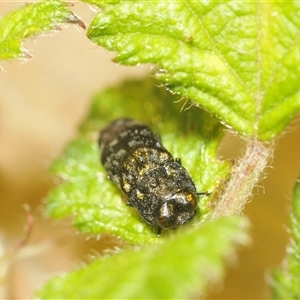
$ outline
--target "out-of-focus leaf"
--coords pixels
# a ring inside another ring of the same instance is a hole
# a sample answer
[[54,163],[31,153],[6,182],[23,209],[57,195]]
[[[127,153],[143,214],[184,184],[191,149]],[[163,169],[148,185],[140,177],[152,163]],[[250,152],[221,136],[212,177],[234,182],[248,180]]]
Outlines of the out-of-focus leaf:
[[299,178],[294,188],[293,199],[293,211],[291,215],[291,228],[292,238],[290,244],[287,249],[287,256],[285,260],[281,269],[278,269],[273,273],[270,281],[273,288],[273,299],[280,299],[284,300],[289,299],[300,299],[300,286],[299,282],[300,274],[300,266],[299,262],[300,252],[300,222],[299,224],[300,216],[300,180]]
[[213,223],[206,224],[203,228],[196,227],[191,230],[183,232],[175,237],[167,239],[162,243],[146,247],[145,249],[134,251],[125,251],[112,257],[99,258],[90,265],[72,273],[54,278],[48,282],[38,294],[41,299],[138,299],[186,299],[204,292],[207,286],[208,281],[213,282],[219,280],[223,277],[224,257],[231,258],[233,254],[232,250],[234,246],[247,243],[248,239],[244,231],[245,223],[235,218],[221,219]]

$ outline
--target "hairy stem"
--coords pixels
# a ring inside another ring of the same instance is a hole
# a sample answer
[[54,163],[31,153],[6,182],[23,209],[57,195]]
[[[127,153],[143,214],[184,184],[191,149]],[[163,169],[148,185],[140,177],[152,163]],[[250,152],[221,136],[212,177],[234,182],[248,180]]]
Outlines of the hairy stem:
[[240,213],[251,196],[254,187],[259,180],[269,160],[272,156],[274,148],[272,143],[267,144],[257,140],[251,140],[247,143],[245,152],[243,157],[241,157],[237,163],[221,197],[218,201],[212,217],[215,219],[223,216],[236,214]]

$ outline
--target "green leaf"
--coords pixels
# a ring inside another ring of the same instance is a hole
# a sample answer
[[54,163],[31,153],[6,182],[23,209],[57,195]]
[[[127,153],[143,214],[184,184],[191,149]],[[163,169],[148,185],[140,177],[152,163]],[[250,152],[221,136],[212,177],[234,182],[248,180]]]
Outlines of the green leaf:
[[228,126],[240,134],[264,140],[270,140],[282,132],[300,109],[299,83],[300,79],[300,3],[296,1],[211,1],[120,1],[84,0],[97,5],[101,8],[92,22],[88,31],[88,36],[93,42],[117,53],[115,61],[127,65],[136,65],[140,63],[155,63],[162,69],[155,75],[170,88],[193,101],[215,115]]
[[84,28],[84,23],[66,8],[69,6],[67,3],[56,0],[47,0],[37,3],[31,3],[5,15],[0,21],[0,60],[15,58],[29,57],[22,45],[23,40],[38,34],[44,33],[48,31],[58,29],[58,25],[62,23],[74,23],[79,25]]
[[112,257],[103,257],[96,260],[90,265],[75,272],[57,277],[49,281],[37,295],[42,299],[171,299],[186,299],[204,292],[208,282],[219,280],[223,277],[224,268],[223,257],[232,258],[232,247],[237,244],[245,244],[248,239],[243,230],[246,224],[235,218],[230,219],[221,219],[213,223],[210,223],[203,227],[183,232],[175,237],[170,238],[159,244],[149,246],[141,250],[131,251],[125,251]]
[[291,215],[291,227],[292,239],[287,249],[287,253],[288,255],[284,262],[282,269],[279,269],[272,273],[271,284],[273,287],[273,299],[280,299],[284,300],[289,299],[300,299],[300,284],[299,286],[300,270],[299,260],[300,252],[300,226],[299,222],[300,218],[300,177],[295,186],[293,196],[293,211]]
[[[123,117],[129,117],[139,120],[151,126],[155,132],[162,134],[163,145],[176,157],[180,157],[183,165],[188,171],[193,179],[199,192],[206,191],[214,192],[221,183],[229,174],[230,169],[228,163],[219,161],[216,157],[218,146],[223,134],[222,127],[215,118],[195,107],[191,107],[188,111],[179,112],[182,103],[172,103],[179,98],[173,96],[162,88],[154,87],[154,80],[145,81],[127,82],[118,89],[110,89],[96,97],[89,116],[81,128],[81,132],[78,138],[70,144],[64,156],[54,165],[54,172],[64,181],[49,195],[48,209],[53,217],[58,218],[72,215],[75,226],[82,231],[94,234],[108,232],[122,238],[131,243],[139,244],[156,242],[162,239],[158,239],[152,227],[143,222],[133,209],[125,205],[126,200],[114,183],[107,179],[106,172],[100,163],[97,141],[100,129],[107,125],[113,119]],[[199,212],[195,222],[203,222],[210,214],[212,206],[209,196],[199,197]],[[126,105],[121,104],[126,100]]]

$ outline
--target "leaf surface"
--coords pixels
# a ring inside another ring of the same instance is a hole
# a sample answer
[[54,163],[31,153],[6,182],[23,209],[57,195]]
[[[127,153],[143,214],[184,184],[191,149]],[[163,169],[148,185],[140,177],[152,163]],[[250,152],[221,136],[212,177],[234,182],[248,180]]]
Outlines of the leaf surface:
[[153,63],[159,66],[161,70],[155,75],[174,91],[190,99],[215,115],[230,128],[245,136],[269,140],[280,134],[299,111],[300,107],[299,85],[300,77],[300,4],[296,1],[243,1],[119,1],[85,0],[101,8],[89,28],[88,37],[97,44],[117,53],[114,61],[127,65],[136,65],[140,63]]

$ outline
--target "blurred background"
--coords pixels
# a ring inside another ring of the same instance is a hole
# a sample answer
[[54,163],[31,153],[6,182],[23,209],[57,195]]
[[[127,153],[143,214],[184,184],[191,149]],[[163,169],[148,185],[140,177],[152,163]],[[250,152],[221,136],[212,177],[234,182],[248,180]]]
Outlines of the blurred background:
[[[77,127],[86,115],[90,105],[91,97],[98,91],[122,82],[126,78],[142,78],[150,74],[151,66],[125,67],[110,62],[114,55],[92,44],[86,37],[83,28],[69,26],[58,32],[26,41],[25,46],[33,57],[25,61],[12,60],[1,64],[0,77],[0,242],[0,298],[31,298],[33,292],[48,278],[60,272],[70,270],[90,260],[91,256],[102,251],[105,247],[105,238],[98,240],[90,236],[85,236],[70,226],[70,220],[53,221],[48,219],[44,213],[45,196],[53,186],[53,179],[49,171],[51,164],[64,150],[67,144],[76,134]],[[237,260],[229,269],[223,283],[213,287],[208,295],[209,299],[270,299],[270,293],[266,282],[268,273],[282,262],[288,240],[288,217],[293,186],[300,172],[300,160],[299,123],[296,119],[283,137],[278,141],[274,158],[266,172],[266,177],[256,190],[255,195],[244,212],[251,222],[252,245],[239,250]],[[220,156],[228,159],[235,158],[243,143],[235,137],[228,134],[222,142]],[[94,14],[88,5],[76,2],[73,11],[88,25]],[[21,2],[0,2],[0,17],[9,11],[20,6]],[[29,238],[23,246],[28,231],[27,227],[31,228]]]

